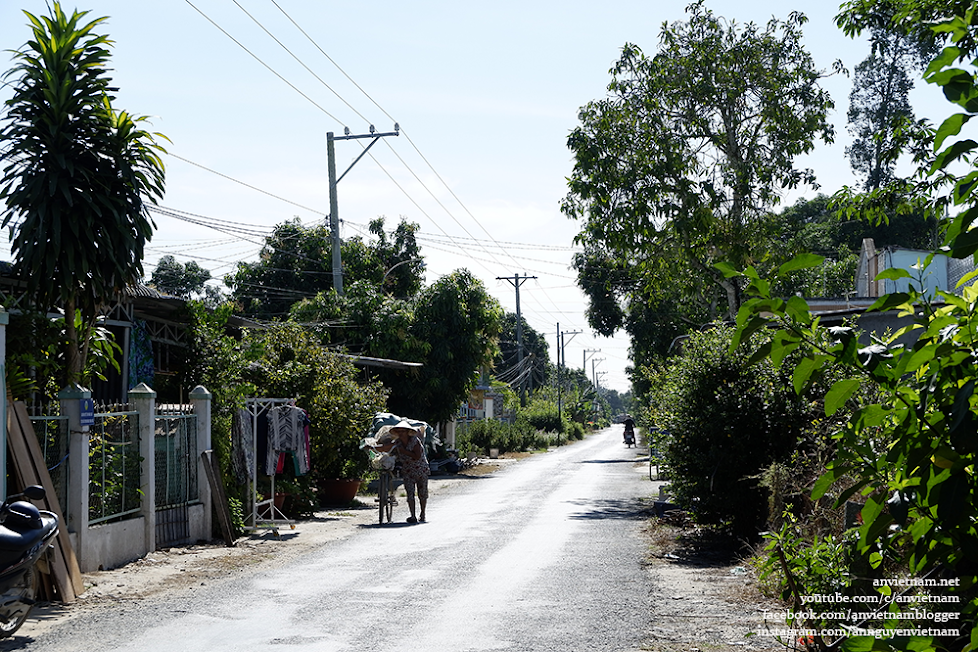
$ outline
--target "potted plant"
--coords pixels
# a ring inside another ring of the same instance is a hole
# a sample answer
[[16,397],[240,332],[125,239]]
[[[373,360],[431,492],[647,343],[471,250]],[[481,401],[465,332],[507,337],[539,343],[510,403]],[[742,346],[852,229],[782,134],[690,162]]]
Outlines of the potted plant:
[[360,438],[356,436],[355,440],[351,438],[341,442],[339,446],[319,449],[318,454],[315,446],[313,452],[313,465],[321,505],[337,505],[350,503],[354,500],[363,478],[370,471],[369,458],[366,451],[359,449]]
[[317,505],[317,494],[314,487],[314,480],[308,476],[300,476],[277,480],[275,486],[276,492],[274,497],[275,507],[291,518],[313,514]]

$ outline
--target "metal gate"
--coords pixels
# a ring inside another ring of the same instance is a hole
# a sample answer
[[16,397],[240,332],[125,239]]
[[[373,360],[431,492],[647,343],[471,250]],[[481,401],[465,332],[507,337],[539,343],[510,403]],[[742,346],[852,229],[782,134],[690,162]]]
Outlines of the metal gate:
[[160,408],[155,420],[155,496],[156,518],[156,546],[165,547],[186,541],[189,537],[189,505],[199,501],[197,469],[197,421],[189,406],[165,406]]

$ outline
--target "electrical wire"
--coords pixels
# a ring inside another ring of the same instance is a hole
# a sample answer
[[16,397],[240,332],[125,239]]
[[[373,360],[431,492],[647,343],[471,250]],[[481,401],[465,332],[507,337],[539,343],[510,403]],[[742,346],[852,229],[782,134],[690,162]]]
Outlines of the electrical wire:
[[219,30],[223,33],[257,61],[308,101],[318,108],[325,114],[342,125],[344,122],[332,114],[313,100],[285,78],[277,72],[220,26],[206,14],[198,8],[189,0],[185,0],[189,5]]
[[276,37],[259,21],[240,4],[237,0],[233,0],[234,4],[243,12],[271,38],[289,54],[297,62],[340,100],[363,120],[369,123],[369,120],[365,117],[354,107],[310,68],[283,43]]
[[[337,118],[327,111],[307,95],[303,93],[296,87],[285,79],[285,77],[280,74],[263,61],[236,39],[232,36],[212,19],[199,9],[190,2],[190,0],[184,0],[192,7],[212,24],[248,53],[250,55],[258,61],[269,70],[292,88],[302,96],[328,116],[332,118],[342,125],[344,124],[343,121]],[[368,152],[370,157],[381,169],[402,193],[434,224],[443,232],[446,236],[451,237],[448,233],[443,230],[427,212],[423,210],[414,198],[409,195],[403,187],[399,184],[385,167],[375,158],[373,154]],[[398,155],[398,157],[405,166],[425,188],[434,198],[438,201],[434,195],[423,183],[420,179],[403,160]],[[271,35],[269,31],[262,26],[262,30],[263,29],[280,45],[295,58],[296,58],[294,54],[283,45],[278,39]],[[449,214],[459,225],[461,227],[465,230],[465,228],[449,211]],[[337,93],[327,85],[327,86],[335,95]],[[493,271],[487,268],[488,273]],[[308,35],[303,32],[303,34],[309,38]],[[308,68],[305,64],[301,64],[308,69]],[[280,11],[285,11],[279,7]],[[366,148],[367,147],[361,144],[362,147]],[[489,252],[487,252],[491,256],[493,255]],[[292,21],[294,25],[296,21]],[[323,50],[319,47],[320,51]],[[316,79],[319,79],[318,75]],[[337,94],[338,98],[340,96]]]
[[[477,225],[486,233],[499,250],[504,251],[518,267],[519,265],[512,253],[497,242],[490,232],[485,227],[465,205],[444,180],[431,163],[424,155],[410,137],[406,130],[401,131],[418,154],[456,201]],[[324,113],[341,124],[344,122],[326,110],[278,73],[211,19],[188,0],[186,0],[194,9],[237,44],[260,63]],[[401,163],[436,202],[459,226],[473,241],[481,244],[442,202],[437,197],[414,170],[407,163],[388,141],[384,142]],[[306,38],[310,40],[331,63],[335,66],[372,102],[386,115],[393,120],[392,116],[387,112],[358,84],[335,63],[318,45],[276,2],[272,0],[273,4],[293,23]],[[450,239],[455,243],[453,237],[446,232],[437,223],[417,202],[376,158],[373,154],[368,152],[371,158],[409,200]],[[320,78],[313,73],[314,76],[362,118],[364,117]],[[255,21],[270,36],[294,58],[299,59],[286,46],[259,23]],[[543,286],[537,285],[559,314],[561,311]],[[491,258],[494,264],[501,265],[500,261],[490,250],[482,246],[483,251]],[[481,258],[469,257],[486,267],[486,271],[492,272]],[[307,70],[312,71],[299,61]],[[254,20],[253,16],[247,14]],[[238,6],[244,11],[243,7]]]
[[273,198],[303,209],[312,213],[328,218],[329,214],[320,211],[281,197],[259,188],[209,168],[185,158],[167,151],[167,155],[171,157],[197,167],[228,180],[246,187]]
[[[482,229],[499,250],[505,252],[516,265],[520,266],[515,257],[497,242],[493,236],[466,206],[415,144],[406,131],[402,129],[400,133],[404,134],[410,144],[432,172],[474,222]],[[383,113],[392,121],[396,123],[393,117],[326,53],[324,49],[274,0],[270,0],[279,10],[323,55],[332,64]],[[479,242],[462,223],[444,204],[397,151],[389,141],[385,140],[384,143],[401,163],[430,196],[473,241]],[[439,226],[425,210],[416,202],[381,164],[371,152],[370,157],[387,175],[412,203],[448,237],[453,238]],[[482,248],[497,266],[502,264],[491,251],[484,247]],[[486,271],[493,273],[487,266]],[[480,260],[480,264],[485,264]],[[291,54],[289,50],[282,45]]]

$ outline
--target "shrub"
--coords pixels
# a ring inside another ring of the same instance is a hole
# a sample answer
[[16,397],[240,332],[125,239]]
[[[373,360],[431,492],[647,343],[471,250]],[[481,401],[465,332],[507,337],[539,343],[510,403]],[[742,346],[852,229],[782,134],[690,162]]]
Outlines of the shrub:
[[569,421],[566,426],[566,431],[568,435],[568,439],[583,440],[586,434],[585,428],[582,424],[575,421]]
[[538,431],[525,418],[518,418],[515,423],[508,423],[492,419],[475,421],[460,427],[456,435],[456,448],[462,452],[459,442],[464,442],[469,448],[465,451],[472,450],[487,453],[489,449],[496,448],[502,453],[509,452],[521,452],[534,449],[545,448],[550,441],[546,434]]
[[374,414],[384,410],[387,392],[380,383],[361,384],[357,382],[357,371],[350,362],[326,350],[315,338],[294,323],[279,323],[250,334],[263,350],[260,362],[249,368],[248,375],[259,391],[269,396],[293,397],[310,415],[310,442],[312,450],[311,474],[316,479],[361,478],[370,470],[368,456],[360,448],[360,440],[369,430]]
[[730,351],[731,329],[718,326],[707,332],[694,334],[684,344],[682,352],[649,377],[653,388],[650,412],[656,425],[663,430],[657,437],[657,444],[669,463],[673,474],[672,487],[680,502],[691,507],[701,523],[729,526],[739,535],[754,538],[767,517],[767,495],[758,480],[759,473],[774,461],[783,459],[791,453],[806,421],[805,401],[792,391],[790,377],[783,377],[768,362],[749,367],[746,353]]
[[525,419],[534,429],[546,432],[559,433],[564,433],[566,429],[565,420],[561,418],[557,404],[548,401],[536,400],[531,402],[526,408],[520,411],[520,416]]

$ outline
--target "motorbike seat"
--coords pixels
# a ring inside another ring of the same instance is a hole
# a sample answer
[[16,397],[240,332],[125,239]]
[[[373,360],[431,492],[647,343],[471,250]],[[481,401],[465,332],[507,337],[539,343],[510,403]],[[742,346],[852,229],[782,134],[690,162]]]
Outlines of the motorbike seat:
[[51,532],[57,528],[57,519],[54,515],[47,512],[41,512],[41,527],[21,530],[20,528],[15,529],[4,525],[0,525],[0,564],[5,564],[17,559],[23,552],[48,536]]

